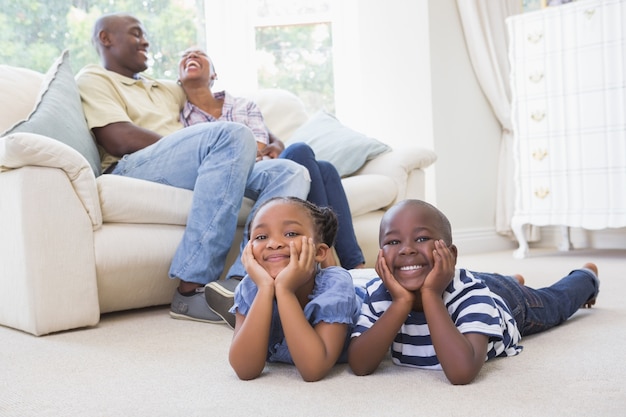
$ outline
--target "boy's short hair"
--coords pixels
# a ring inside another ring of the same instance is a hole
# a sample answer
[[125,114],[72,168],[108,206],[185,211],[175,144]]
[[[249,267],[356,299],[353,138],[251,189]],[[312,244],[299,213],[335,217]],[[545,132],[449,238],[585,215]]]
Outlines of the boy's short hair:
[[451,224],[449,220],[442,211],[441,211],[433,205],[424,201],[415,199],[407,199],[397,203],[388,210],[383,216],[381,223],[381,229],[387,218],[389,216],[393,215],[394,209],[398,209],[404,206],[411,206],[424,208],[435,215],[437,221],[436,228],[441,234],[441,237],[448,246],[452,245],[452,233]]

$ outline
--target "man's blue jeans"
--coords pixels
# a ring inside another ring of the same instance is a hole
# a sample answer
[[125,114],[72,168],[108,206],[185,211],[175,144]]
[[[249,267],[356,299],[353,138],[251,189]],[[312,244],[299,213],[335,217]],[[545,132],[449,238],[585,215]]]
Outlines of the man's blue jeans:
[[475,276],[483,280],[491,291],[501,296],[509,307],[517,323],[518,328],[522,336],[525,336],[547,330],[562,323],[570,317],[589,300],[597,296],[599,289],[599,280],[591,270],[584,268],[571,271],[568,275],[546,288],[535,289],[519,284],[514,277],[497,274],[471,272]]
[[318,161],[311,147],[304,143],[298,142],[290,145],[280,154],[280,158],[292,160],[306,167],[311,177],[311,185],[307,200],[319,206],[331,207],[338,217],[338,227],[335,248],[341,264],[345,269],[351,269],[365,262],[363,254],[355,236],[350,209],[340,176],[335,167],[329,161]]
[[124,156],[111,173],[170,185],[194,191],[186,228],[181,242],[174,256],[169,273],[171,278],[179,278],[184,281],[204,284],[218,279],[223,270],[226,256],[233,242],[239,212],[244,194],[251,197],[266,198],[274,195],[288,195],[293,192],[306,196],[309,188],[308,176],[303,172],[304,168],[296,164],[277,164],[270,166],[255,165],[257,145],[252,132],[243,124],[228,122],[201,123],[182,129],[163,138],[154,144],[136,152]]

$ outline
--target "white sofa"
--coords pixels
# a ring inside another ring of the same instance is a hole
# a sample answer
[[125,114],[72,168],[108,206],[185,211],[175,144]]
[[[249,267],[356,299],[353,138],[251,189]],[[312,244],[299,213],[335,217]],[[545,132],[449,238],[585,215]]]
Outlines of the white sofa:
[[[170,303],[177,282],[168,278],[168,269],[175,250],[182,236],[193,192],[164,185],[112,175],[97,175],[83,155],[71,147],[45,135],[21,132],[0,137],[0,324],[36,335],[96,325],[103,313]],[[424,170],[437,159],[433,152],[412,145],[382,154],[367,163],[357,172],[342,180],[351,206],[355,231],[369,266],[373,266],[378,248],[377,239],[379,221],[386,208],[404,198],[424,198]],[[0,119],[0,134],[31,113],[48,75],[21,68],[0,65],[0,99],[3,109]],[[254,94],[273,132],[284,140],[309,117],[298,99],[292,94],[279,90],[264,90]],[[228,258],[229,266],[237,253],[244,220],[252,204],[246,200],[240,214],[238,233]]]

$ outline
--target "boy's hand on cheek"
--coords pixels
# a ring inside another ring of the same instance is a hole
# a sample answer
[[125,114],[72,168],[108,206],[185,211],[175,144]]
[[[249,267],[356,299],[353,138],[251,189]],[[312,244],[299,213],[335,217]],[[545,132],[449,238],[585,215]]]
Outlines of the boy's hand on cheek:
[[412,306],[415,299],[415,294],[402,286],[396,279],[390,270],[383,255],[383,251],[380,249],[375,267],[375,269],[378,275],[382,280],[384,285],[390,293],[393,301],[408,301]]
[[431,271],[426,278],[423,288],[423,290],[430,290],[438,294],[443,294],[443,293],[453,278],[455,270],[455,258],[453,253],[446,245],[443,240],[437,240],[435,243],[435,249],[433,252],[434,265]]

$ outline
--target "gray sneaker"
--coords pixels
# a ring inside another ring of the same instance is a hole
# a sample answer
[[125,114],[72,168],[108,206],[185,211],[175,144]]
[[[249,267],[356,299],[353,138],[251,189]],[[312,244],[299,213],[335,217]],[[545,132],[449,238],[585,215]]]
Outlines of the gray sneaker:
[[207,304],[204,292],[204,287],[196,288],[196,294],[189,296],[184,296],[176,289],[171,305],[170,315],[172,318],[190,320],[211,323],[223,323],[224,321],[221,317],[211,310]]
[[234,305],[234,293],[235,289],[240,282],[240,280],[233,278],[230,279],[211,282],[205,286],[205,293],[206,301],[210,309],[222,318],[233,330],[235,326],[235,315],[229,312],[230,308]]

